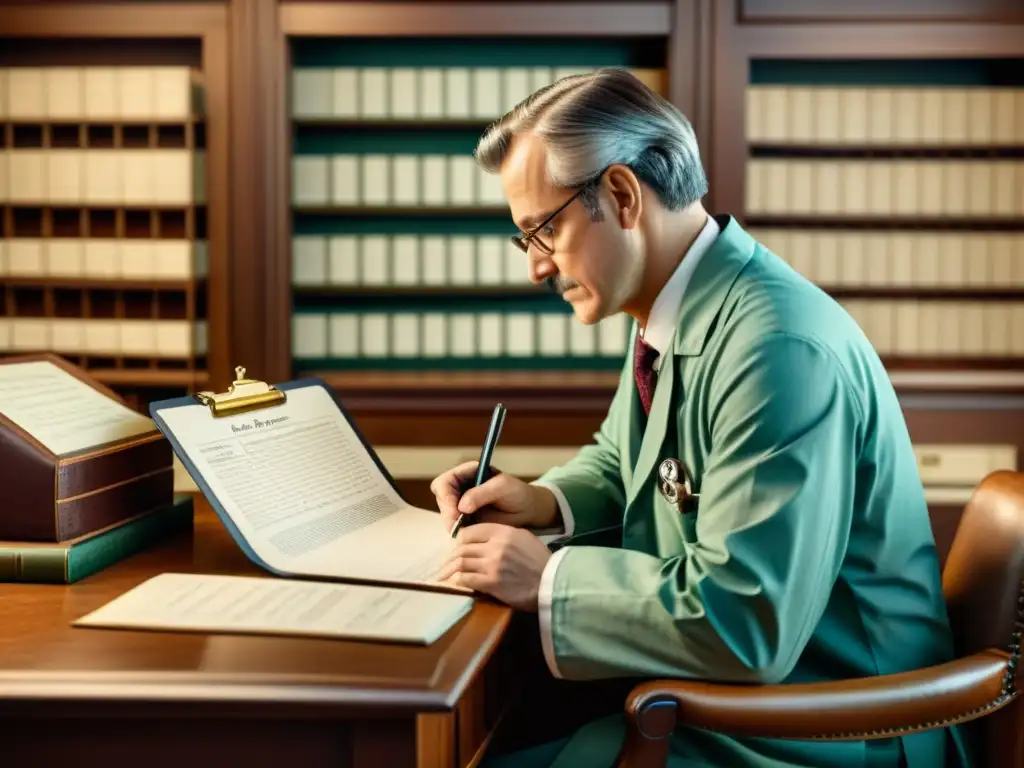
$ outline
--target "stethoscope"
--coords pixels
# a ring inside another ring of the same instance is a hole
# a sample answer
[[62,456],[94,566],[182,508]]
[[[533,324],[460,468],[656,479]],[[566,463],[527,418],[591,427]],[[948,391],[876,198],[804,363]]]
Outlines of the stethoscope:
[[693,483],[692,476],[686,465],[677,459],[671,458],[661,462],[658,472],[658,483],[659,491],[668,502],[674,505],[680,514],[684,514],[697,511],[700,494],[693,492]]

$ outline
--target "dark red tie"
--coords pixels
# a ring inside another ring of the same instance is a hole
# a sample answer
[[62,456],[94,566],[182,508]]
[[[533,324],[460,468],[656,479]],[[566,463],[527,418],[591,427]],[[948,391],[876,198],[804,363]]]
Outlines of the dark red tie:
[[634,359],[634,376],[645,414],[649,415],[657,380],[657,376],[653,367],[655,361],[658,356],[657,350],[645,342],[638,333],[635,340]]

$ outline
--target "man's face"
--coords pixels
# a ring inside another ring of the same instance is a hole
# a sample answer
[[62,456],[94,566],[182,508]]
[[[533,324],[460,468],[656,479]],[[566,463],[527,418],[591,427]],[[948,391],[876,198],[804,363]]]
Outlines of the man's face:
[[[589,212],[579,199],[574,200],[540,230],[531,241],[527,256],[530,280],[536,284],[548,281],[572,306],[577,317],[585,324],[591,324],[619,312],[638,286],[642,264],[636,240],[631,231],[621,228],[619,213],[607,195],[600,194],[603,221],[593,221]],[[513,219],[523,233],[528,233],[566,202],[574,192],[554,187],[547,178],[545,150],[541,142],[531,134],[516,136],[500,174]]]

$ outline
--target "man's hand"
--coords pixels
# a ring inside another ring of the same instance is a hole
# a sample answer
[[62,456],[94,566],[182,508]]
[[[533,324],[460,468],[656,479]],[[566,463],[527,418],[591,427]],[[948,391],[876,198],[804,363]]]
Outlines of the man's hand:
[[430,488],[435,496],[446,530],[451,531],[460,514],[473,515],[472,519],[465,522],[492,522],[522,528],[549,528],[557,524],[559,517],[557,502],[553,494],[546,488],[530,485],[515,477],[504,473],[495,474],[479,486],[463,492],[463,488],[472,483],[478,464],[476,460],[460,465],[432,480]]
[[496,523],[481,523],[461,529],[456,538],[456,547],[438,579],[490,595],[516,609],[534,612],[538,607],[538,592],[542,574],[551,554],[546,545],[531,532]]

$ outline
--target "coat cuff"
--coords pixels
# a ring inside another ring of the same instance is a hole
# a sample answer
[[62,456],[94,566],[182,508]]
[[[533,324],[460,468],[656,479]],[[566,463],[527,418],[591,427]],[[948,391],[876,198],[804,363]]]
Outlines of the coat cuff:
[[544,532],[535,532],[540,539],[546,543],[571,538],[575,529],[575,523],[570,504],[561,489],[555,484],[541,480],[537,480],[530,484],[536,486],[546,488],[552,492],[556,500],[563,524],[561,530],[548,529]]
[[569,547],[564,547],[553,554],[546,565],[541,578],[538,595],[538,614],[542,648],[545,660],[552,675],[558,679],[562,679],[557,663],[554,647],[552,620],[552,604],[555,578],[555,574],[559,564],[567,551]]

